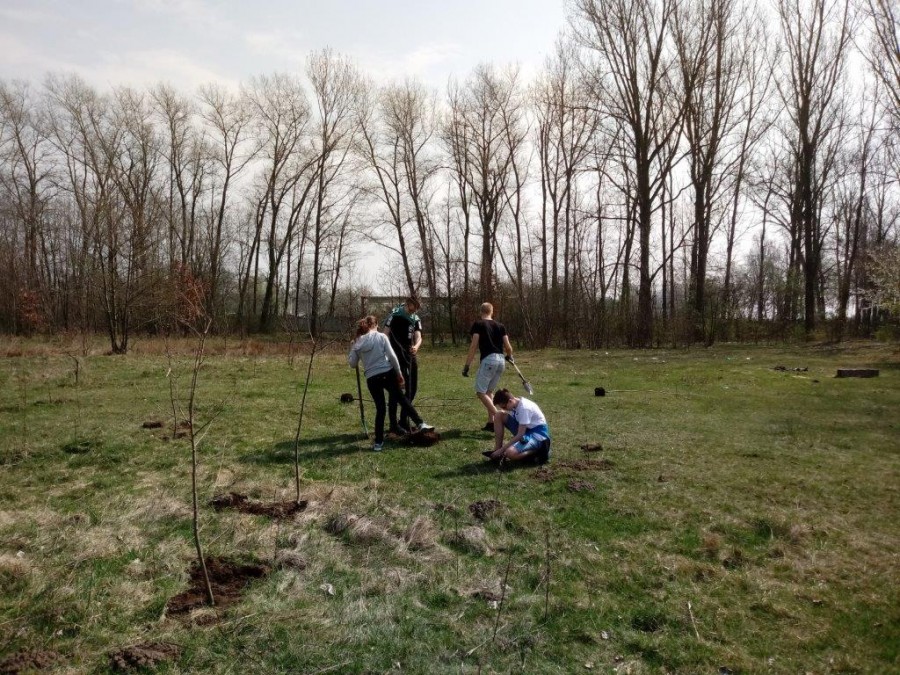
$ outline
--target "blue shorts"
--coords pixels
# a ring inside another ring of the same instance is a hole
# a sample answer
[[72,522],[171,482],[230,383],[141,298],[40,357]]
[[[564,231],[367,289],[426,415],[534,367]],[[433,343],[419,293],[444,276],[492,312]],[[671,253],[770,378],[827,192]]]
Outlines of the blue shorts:
[[475,389],[477,393],[482,394],[495,391],[501,376],[505,370],[505,360],[503,354],[495,354],[487,355],[480,363],[479,368],[475,381]]
[[[542,425],[533,429],[528,430],[520,440],[511,447],[519,454],[523,454],[529,452],[539,450],[545,443],[549,446],[551,442],[549,435],[549,431],[546,426]],[[519,425],[514,416],[510,414],[506,414],[504,421],[505,428],[515,435],[518,431]]]

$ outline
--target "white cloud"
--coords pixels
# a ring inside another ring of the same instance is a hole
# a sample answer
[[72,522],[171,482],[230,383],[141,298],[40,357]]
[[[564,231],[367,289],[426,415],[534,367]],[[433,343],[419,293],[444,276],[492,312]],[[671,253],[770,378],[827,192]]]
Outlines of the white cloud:
[[141,11],[171,16],[182,22],[190,29],[195,29],[205,33],[214,32],[218,33],[231,32],[233,28],[231,22],[220,13],[213,3],[208,3],[203,0],[131,0],[133,8]]

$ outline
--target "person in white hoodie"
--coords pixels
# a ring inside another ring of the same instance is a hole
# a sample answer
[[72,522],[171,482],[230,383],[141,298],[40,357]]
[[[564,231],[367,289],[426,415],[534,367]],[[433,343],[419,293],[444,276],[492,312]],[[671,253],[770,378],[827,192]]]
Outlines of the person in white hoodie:
[[[376,407],[374,451],[378,452],[383,449],[384,433],[384,423],[387,409],[384,393],[388,392],[389,400],[397,402],[403,411],[413,422],[415,431],[423,431],[434,430],[433,426],[426,424],[401,390],[405,383],[398,359],[390,344],[388,337],[378,331],[378,322],[375,316],[370,315],[358,321],[357,336],[351,347],[348,357],[349,366],[355,367],[362,361],[368,387]],[[396,428],[397,420],[391,420],[391,426]]]

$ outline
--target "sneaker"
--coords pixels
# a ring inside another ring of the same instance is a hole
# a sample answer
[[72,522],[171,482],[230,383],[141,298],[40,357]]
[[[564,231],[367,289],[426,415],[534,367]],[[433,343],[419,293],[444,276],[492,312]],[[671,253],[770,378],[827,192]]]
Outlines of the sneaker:
[[373,452],[380,452],[382,451],[384,446],[383,442],[381,443],[374,443],[372,448]]
[[494,430],[494,424],[493,422],[489,422],[484,425],[481,430],[486,431],[493,432]]
[[436,427],[428,424],[423,420],[414,427],[417,432],[432,431]]

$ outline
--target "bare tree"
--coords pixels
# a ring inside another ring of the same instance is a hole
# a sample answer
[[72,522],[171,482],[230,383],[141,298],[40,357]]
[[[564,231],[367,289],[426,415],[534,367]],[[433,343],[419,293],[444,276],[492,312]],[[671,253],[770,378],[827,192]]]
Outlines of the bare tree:
[[817,309],[821,297],[817,294],[821,264],[822,223],[820,219],[824,184],[833,165],[830,144],[842,124],[841,89],[854,23],[850,0],[778,0],[778,11],[785,51],[782,77],[777,78],[778,87],[789,121],[790,137],[794,166],[793,173],[794,193],[792,202],[791,223],[802,244],[802,262],[804,286],[804,326],[808,334],[815,328]]
[[361,101],[361,80],[356,69],[348,59],[338,56],[328,49],[309,56],[307,72],[313,87],[317,116],[312,140],[315,150],[315,167],[316,185],[314,193],[314,204],[308,236],[312,249],[312,277],[310,287],[311,294],[309,316],[311,337],[319,338],[319,319],[323,255],[326,243],[340,222],[340,217],[329,218],[329,205],[349,199],[354,191],[346,186],[341,190],[338,184],[347,165],[347,160],[359,129],[358,112]]
[[672,25],[677,5],[676,0],[576,0],[574,26],[580,43],[587,48],[584,71],[597,107],[618,120],[625,132],[623,139],[625,158],[634,174],[634,194],[639,250],[639,289],[636,343],[649,347],[653,340],[653,320],[651,250],[651,230],[660,195],[677,153],[677,138],[681,129],[683,117],[680,102],[678,62],[672,44]]
[[212,162],[217,169],[212,179],[214,183],[211,188],[215,196],[214,206],[207,238],[207,275],[209,290],[207,298],[207,313],[212,317],[216,316],[216,305],[221,291],[219,287],[224,264],[226,216],[233,199],[232,186],[255,156],[254,147],[249,147],[248,128],[252,120],[251,111],[245,98],[232,95],[219,86],[209,85],[201,88],[200,97],[203,104],[202,116],[211,130],[212,146]]
[[[7,83],[0,81],[0,195],[9,208],[11,218],[17,229],[21,224],[22,240],[22,269],[17,273],[13,269],[14,277],[21,275],[21,288],[39,295],[45,316],[51,306],[52,266],[45,256],[48,238],[45,230],[46,212],[54,196],[52,148],[41,127],[38,102],[30,86],[24,82]],[[9,290],[17,294],[20,289],[14,287]]]
[[259,259],[265,253],[267,264],[265,288],[260,316],[260,326],[264,329],[272,329],[276,311],[275,292],[279,267],[294,233],[308,215],[317,182],[317,155],[313,149],[310,137],[312,124],[311,111],[300,80],[286,75],[254,78],[244,93],[253,115],[254,132],[259,146],[260,165],[254,200],[254,236],[248,248],[248,261],[244,268],[240,288],[240,314],[246,313],[247,292],[254,271],[253,287],[255,296]]
[[451,164],[458,183],[465,184],[465,196],[474,206],[480,221],[481,243],[479,290],[483,297],[490,297],[493,289],[493,268],[497,231],[505,204],[506,191],[512,176],[518,143],[509,144],[510,133],[515,138],[523,132],[519,131],[524,122],[524,108],[517,69],[509,69],[500,73],[491,65],[478,65],[463,87],[451,96],[451,121],[445,135],[450,140]]

